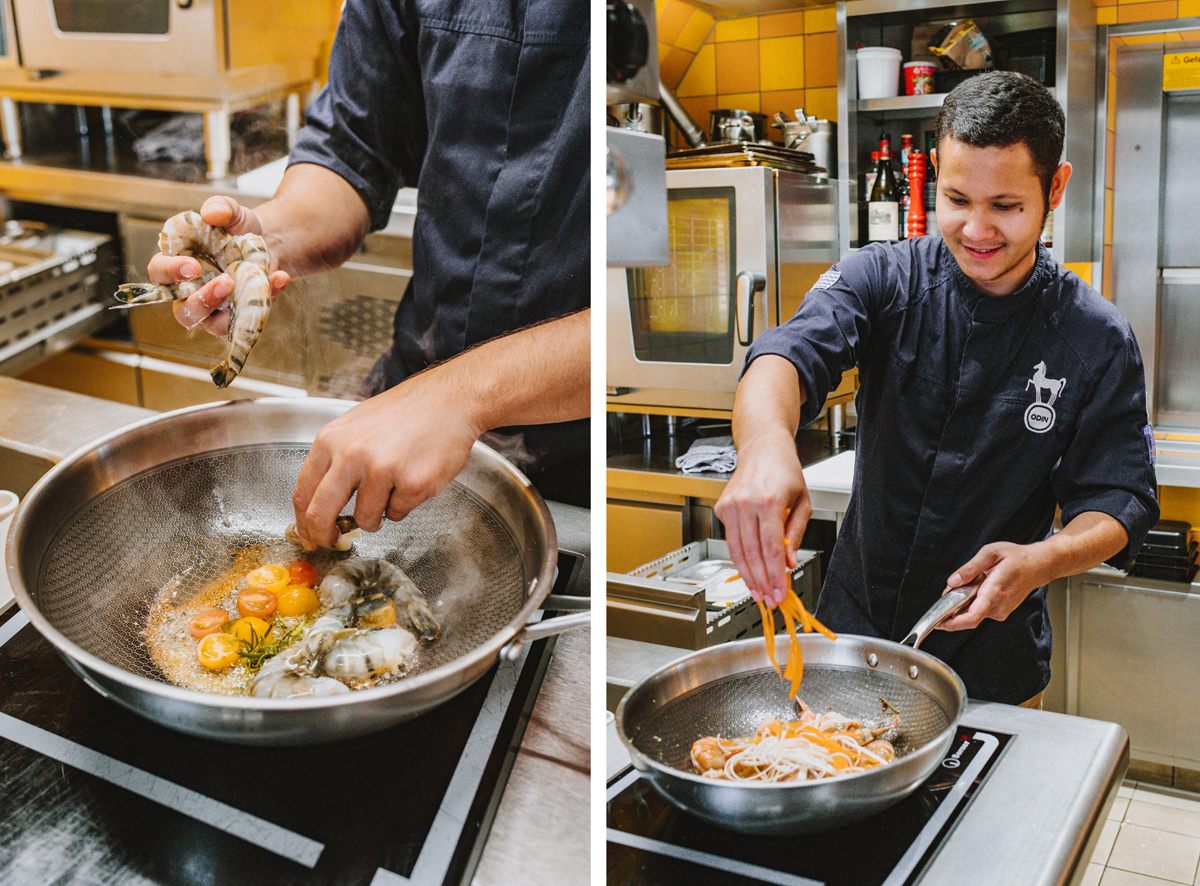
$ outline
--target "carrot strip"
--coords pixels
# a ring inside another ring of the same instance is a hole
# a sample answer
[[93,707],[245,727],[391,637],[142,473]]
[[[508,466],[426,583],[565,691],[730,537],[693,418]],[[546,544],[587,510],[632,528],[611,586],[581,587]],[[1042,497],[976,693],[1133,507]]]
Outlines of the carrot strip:
[[783,675],[776,660],[775,651],[775,639],[774,618],[771,610],[763,601],[759,600],[758,605],[761,613],[767,652],[772,665],[782,679]]

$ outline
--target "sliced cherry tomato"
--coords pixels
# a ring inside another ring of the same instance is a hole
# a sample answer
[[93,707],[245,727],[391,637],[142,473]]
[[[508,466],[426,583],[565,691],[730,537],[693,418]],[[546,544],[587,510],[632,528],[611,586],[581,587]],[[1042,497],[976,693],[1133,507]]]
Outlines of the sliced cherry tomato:
[[274,631],[273,626],[263,619],[252,616],[248,616],[231,621],[224,631],[241,644],[238,648],[245,648],[265,638],[274,639]]
[[275,591],[281,589],[290,583],[289,573],[286,567],[276,564],[267,564],[256,569],[247,574],[246,581],[250,586]]
[[306,560],[298,560],[291,563],[286,567],[290,577],[290,584],[307,586],[311,588],[315,587],[321,582],[321,575],[315,566]]
[[277,609],[277,595],[274,591],[256,587],[248,587],[240,590],[237,599],[237,607],[241,616],[252,616],[262,619],[269,619]]
[[198,645],[198,660],[201,665],[211,670],[225,670],[237,662],[242,644],[236,637],[220,631],[204,636]]
[[216,608],[197,613],[192,617],[189,623],[189,634],[198,639],[218,631],[229,621],[229,615],[225,609]]
[[293,584],[285,588],[278,593],[278,614],[287,617],[298,617],[313,614],[320,608],[320,600],[316,591],[312,588],[302,584]]

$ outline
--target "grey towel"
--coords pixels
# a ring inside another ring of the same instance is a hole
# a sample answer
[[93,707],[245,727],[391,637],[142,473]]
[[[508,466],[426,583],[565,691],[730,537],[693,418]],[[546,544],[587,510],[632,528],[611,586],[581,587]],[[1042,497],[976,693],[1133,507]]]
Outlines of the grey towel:
[[729,473],[736,469],[737,455],[731,436],[696,439],[686,453],[676,458],[676,467],[686,473],[712,472]]

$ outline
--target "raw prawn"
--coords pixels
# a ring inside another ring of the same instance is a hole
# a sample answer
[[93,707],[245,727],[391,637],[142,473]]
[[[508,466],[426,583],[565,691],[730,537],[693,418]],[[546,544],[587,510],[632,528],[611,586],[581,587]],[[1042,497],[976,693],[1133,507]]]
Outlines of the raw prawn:
[[334,678],[317,674],[318,668],[337,638],[331,633],[308,634],[301,642],[267,660],[255,676],[250,687],[250,694],[257,697],[272,697],[285,698],[305,696],[325,696],[346,693],[350,691],[346,685]]
[[[369,625],[386,624],[401,618],[424,640],[434,640],[438,635],[440,627],[421,591],[402,569],[385,560],[373,558],[349,558],[336,565],[324,578],[318,589],[323,604],[338,608],[348,603],[351,608],[350,624],[357,626],[364,622]],[[389,603],[394,609],[394,616],[389,619],[386,613]]]
[[255,234],[231,235],[224,229],[207,224],[196,211],[185,211],[172,217],[165,222],[159,237],[159,251],[167,255],[188,255],[200,261],[202,272],[198,278],[171,285],[132,283],[121,285],[114,296],[124,304],[113,307],[125,307],[176,301],[188,298],[221,273],[227,273],[235,282],[229,302],[228,352],[224,360],[211,370],[213,381],[220,388],[227,387],[239,374],[249,354],[261,335],[271,306],[271,287],[268,276],[269,254],[263,237]]
[[[353,545],[354,540],[361,535],[361,530],[352,516],[342,515],[335,520],[335,526],[339,532],[338,538],[329,549],[336,551],[349,551]],[[301,546],[302,542],[297,530],[296,524],[292,523],[285,530],[285,538],[290,544]]]

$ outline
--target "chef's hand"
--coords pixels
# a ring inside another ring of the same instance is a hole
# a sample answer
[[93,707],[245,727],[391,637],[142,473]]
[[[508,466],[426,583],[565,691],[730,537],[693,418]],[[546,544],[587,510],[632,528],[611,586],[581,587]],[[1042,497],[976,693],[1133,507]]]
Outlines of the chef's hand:
[[[187,299],[174,302],[172,306],[175,318],[183,326],[190,329],[201,324],[212,334],[223,337],[228,333],[228,311],[226,302],[233,289],[233,279],[227,274],[221,274]],[[240,205],[233,198],[225,196],[213,196],[204,201],[199,211],[203,220],[211,225],[223,228],[233,235],[249,233],[263,234],[262,224],[253,211]],[[170,285],[198,277],[202,272],[201,264],[196,258],[189,256],[170,256],[159,253],[152,257],[148,265],[149,279],[156,284]],[[276,258],[272,257],[269,276],[273,297],[288,285],[290,278],[287,273],[278,269]]]
[[942,623],[940,629],[954,631],[975,628],[987,618],[1002,621],[1012,614],[1031,592],[1052,580],[1055,576],[1047,571],[1048,563],[1036,545],[1021,545],[1005,542],[987,544],[970,560],[953,573],[947,581],[947,590],[962,587],[983,576],[983,580],[974,598],[966,609]]
[[738,465],[713,509],[724,525],[731,557],[755,600],[761,600],[774,607],[779,605],[786,593],[789,570],[796,565],[796,551],[812,513],[812,508],[793,437],[786,433],[754,436],[739,447]]
[[444,375],[433,368],[359,404],[320,429],[300,472],[293,496],[297,530],[307,550],[334,544],[339,534],[333,522],[357,490],[354,518],[363,531],[378,531],[385,516],[395,522],[446,486],[466,465],[473,443],[486,428],[478,427],[458,404],[464,399],[459,392],[448,390]]

